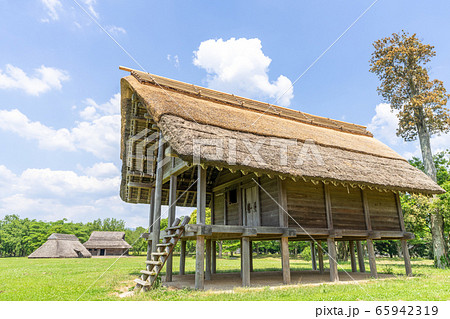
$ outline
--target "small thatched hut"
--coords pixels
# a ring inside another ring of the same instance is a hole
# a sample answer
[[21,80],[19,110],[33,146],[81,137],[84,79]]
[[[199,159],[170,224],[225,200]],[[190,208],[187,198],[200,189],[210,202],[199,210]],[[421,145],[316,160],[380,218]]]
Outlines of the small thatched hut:
[[[184,268],[186,240],[196,240],[196,264],[195,287],[201,289],[215,270],[215,241],[230,239],[241,240],[242,262],[242,285],[249,286],[252,261],[252,241],[280,239],[282,253],[283,283],[290,283],[289,241],[310,241],[312,253],[317,249],[320,273],[324,273],[323,242],[327,242],[330,279],[337,282],[336,241],[349,241],[353,272],[357,269],[356,250],[361,273],[365,271],[362,241],[367,243],[371,276],[377,277],[373,240],[401,240],[407,275],[412,274],[406,241],[414,236],[405,229],[399,196],[399,192],[437,194],[445,192],[436,183],[390,148],[379,141],[363,126],[313,115],[216,91],[134,70],[122,68],[132,73],[121,80],[122,139],[121,156],[123,163],[120,197],[126,202],[150,204],[150,247],[154,250],[160,239],[159,226],[162,205],[170,205],[169,225],[175,216],[175,206],[197,207],[197,225],[186,225],[181,244],[180,274]],[[206,207],[211,207],[211,223],[206,223],[205,215]],[[313,270],[317,262],[313,257]],[[171,274],[171,264],[166,273]]]
[[89,258],[92,256],[87,249],[81,244],[79,240],[75,235],[69,234],[64,234],[54,233],[49,236],[46,242],[34,252],[27,257],[30,258]]
[[128,250],[132,247],[125,240],[125,232],[101,231],[94,231],[91,235],[88,241],[83,244],[86,249],[94,256],[113,256],[128,255]]

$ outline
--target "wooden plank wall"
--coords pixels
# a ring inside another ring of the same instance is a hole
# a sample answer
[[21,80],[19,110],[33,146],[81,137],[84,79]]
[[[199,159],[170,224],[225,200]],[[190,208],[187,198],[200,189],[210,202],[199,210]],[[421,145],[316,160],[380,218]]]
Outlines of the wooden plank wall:
[[391,230],[400,231],[401,229],[395,198],[396,194],[390,192],[366,191],[365,190],[369,206],[370,218],[373,230]]
[[[258,187],[259,189],[259,194],[261,214],[261,226],[279,226],[279,207],[277,202],[279,202],[278,195],[278,187],[276,178],[271,179],[266,176],[262,176],[259,180],[260,185],[265,191]],[[267,194],[269,192],[270,196]]]
[[213,213],[214,211],[214,216],[213,221],[214,219],[214,224],[219,225],[224,225],[224,212],[225,204],[224,206],[225,200],[225,192],[221,191],[222,192],[215,193],[214,196],[214,206]]
[[[287,205],[289,214],[304,228],[326,228],[327,226],[326,222],[325,203],[323,188],[323,184],[314,185],[313,183],[301,182],[303,181],[296,182],[289,180],[285,180],[287,195]],[[288,223],[289,227],[298,227],[298,225],[289,217]]]
[[333,220],[333,225],[335,229],[341,229],[364,230],[366,229],[363,206],[361,194],[361,190],[357,188],[329,185],[331,200],[331,205]]

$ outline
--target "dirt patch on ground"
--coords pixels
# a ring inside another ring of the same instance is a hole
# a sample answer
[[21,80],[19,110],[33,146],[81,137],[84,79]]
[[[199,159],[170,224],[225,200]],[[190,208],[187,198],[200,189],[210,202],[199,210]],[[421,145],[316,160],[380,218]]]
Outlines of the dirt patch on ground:
[[[269,272],[251,272],[250,288],[258,289],[269,287],[272,289],[279,289],[287,287],[307,285],[310,286],[326,284],[346,284],[367,282],[372,279],[369,273],[351,273],[339,272],[339,277],[340,281],[336,283],[331,283],[329,271],[321,274],[317,271],[291,271],[291,285],[283,285],[282,271],[271,271]],[[205,281],[205,290],[226,291],[232,291],[241,287],[242,283],[240,273],[221,273],[217,274],[213,274],[211,280]],[[173,276],[173,282],[162,282],[163,286],[176,289],[189,288],[194,289],[195,285],[195,274],[188,274],[183,276],[177,275]],[[379,279],[395,278],[395,275],[379,274]]]

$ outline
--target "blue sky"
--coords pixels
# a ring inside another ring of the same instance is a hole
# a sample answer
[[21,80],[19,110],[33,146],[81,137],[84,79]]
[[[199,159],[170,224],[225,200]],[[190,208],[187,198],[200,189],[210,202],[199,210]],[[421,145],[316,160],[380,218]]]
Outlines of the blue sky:
[[[124,219],[130,227],[147,224],[148,206],[122,203],[118,197],[120,178],[119,142],[120,138],[118,104],[120,78],[128,74],[118,69],[119,65],[140,68],[73,0],[0,1],[0,217],[14,212],[23,217],[50,220],[65,218],[75,221],[87,221],[96,218],[114,217]],[[373,1],[221,1],[159,1],[77,0],[80,5],[131,54],[147,72],[274,103],[325,49],[338,38]],[[405,143],[395,136],[396,118],[377,94],[378,79],[368,71],[373,41],[404,29],[436,47],[437,55],[431,62],[430,76],[450,84],[449,1],[380,0],[277,102],[297,110],[365,125],[381,140],[406,157],[420,154],[417,143]],[[450,136],[433,137],[432,144],[435,151],[447,148],[450,143]]]

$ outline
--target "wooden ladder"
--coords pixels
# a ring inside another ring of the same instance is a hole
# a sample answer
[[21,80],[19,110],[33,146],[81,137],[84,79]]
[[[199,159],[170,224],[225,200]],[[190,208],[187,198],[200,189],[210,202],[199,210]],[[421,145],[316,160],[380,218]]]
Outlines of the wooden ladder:
[[180,225],[180,219],[177,217],[171,227],[166,228],[166,235],[163,237],[162,242],[157,244],[156,252],[151,252],[151,260],[146,260],[146,270],[141,270],[142,275],[140,279],[136,279],[134,280],[136,284],[134,291],[138,292],[142,290],[145,291],[151,288],[156,281],[167,260],[172,253],[175,246],[183,234],[185,225],[189,223],[190,217],[186,215]]

